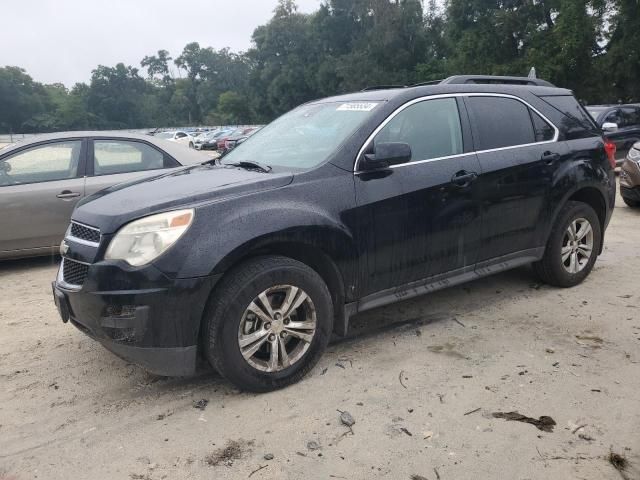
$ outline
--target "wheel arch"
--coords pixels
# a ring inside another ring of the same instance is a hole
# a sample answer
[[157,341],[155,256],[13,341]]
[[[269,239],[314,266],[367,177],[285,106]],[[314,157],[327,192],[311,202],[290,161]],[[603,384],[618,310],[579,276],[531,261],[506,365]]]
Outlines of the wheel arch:
[[[230,272],[249,259],[262,256],[275,255],[291,258],[305,264],[319,274],[329,289],[334,309],[334,333],[341,335],[346,335],[348,319],[345,313],[345,304],[350,299],[354,289],[357,259],[354,255],[353,246],[344,235],[331,230],[323,229],[322,235],[300,232],[287,238],[277,234],[264,236],[250,241],[233,250],[220,260],[214,269],[214,273],[221,276],[211,293],[212,297],[215,293],[216,289]],[[323,243],[309,241],[309,238],[324,239]]]
[[[555,224],[558,216],[564,205],[571,201],[576,201],[584,203],[592,207],[596,213],[600,222],[601,231],[604,240],[604,235],[607,218],[607,204],[605,195],[598,187],[591,185],[583,185],[568,192],[556,208],[553,215],[553,220],[550,224],[546,237],[547,241],[551,230]],[[602,253],[604,242],[602,241],[598,254]]]

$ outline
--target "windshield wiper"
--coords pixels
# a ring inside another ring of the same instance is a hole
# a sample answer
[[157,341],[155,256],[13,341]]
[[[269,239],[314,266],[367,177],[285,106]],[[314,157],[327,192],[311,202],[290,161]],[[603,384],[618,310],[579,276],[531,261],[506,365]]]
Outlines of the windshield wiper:
[[273,167],[258,162],[252,161],[241,161],[234,163],[219,163],[223,166],[227,165],[230,166],[238,167],[251,170],[259,170],[267,173],[271,171]]

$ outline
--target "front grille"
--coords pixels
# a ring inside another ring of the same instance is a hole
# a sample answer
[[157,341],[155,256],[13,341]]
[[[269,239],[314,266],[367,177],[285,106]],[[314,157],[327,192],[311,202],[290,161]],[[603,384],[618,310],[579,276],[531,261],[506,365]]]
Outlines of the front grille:
[[76,238],[90,242],[96,243],[100,243],[100,231],[97,229],[83,225],[78,223],[72,222],[71,227],[70,235]]
[[89,266],[66,258],[64,258],[63,263],[62,270],[64,283],[65,282],[70,285],[79,286],[83,285],[87,275]]

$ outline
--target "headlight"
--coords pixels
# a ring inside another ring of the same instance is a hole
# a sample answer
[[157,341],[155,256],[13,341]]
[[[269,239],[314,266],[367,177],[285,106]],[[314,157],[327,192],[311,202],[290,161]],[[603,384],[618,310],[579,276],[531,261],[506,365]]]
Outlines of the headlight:
[[628,153],[628,157],[629,159],[637,162],[640,161],[640,150],[634,149],[636,148],[631,148]]
[[131,222],[120,229],[112,239],[105,255],[105,259],[116,260],[123,260],[133,266],[139,266],[147,264],[159,256],[172,246],[187,230],[191,224],[194,216],[194,209],[186,209],[153,215]]

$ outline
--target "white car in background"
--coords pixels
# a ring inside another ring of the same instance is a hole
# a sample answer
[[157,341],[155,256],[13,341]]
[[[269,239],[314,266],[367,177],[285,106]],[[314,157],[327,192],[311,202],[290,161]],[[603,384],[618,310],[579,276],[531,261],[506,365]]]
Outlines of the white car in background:
[[189,134],[183,131],[168,131],[166,132],[161,132],[154,134],[154,137],[157,138],[179,143],[186,145],[190,148],[194,148],[194,143],[195,139]]

